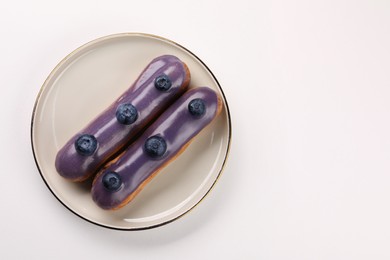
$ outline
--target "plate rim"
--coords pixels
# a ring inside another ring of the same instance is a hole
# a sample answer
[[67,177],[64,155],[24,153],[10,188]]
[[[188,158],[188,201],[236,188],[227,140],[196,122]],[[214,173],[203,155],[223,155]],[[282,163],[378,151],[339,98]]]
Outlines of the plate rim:
[[[117,33],[99,37],[83,44],[78,47],[61,59],[51,71],[40,88],[35,100],[31,116],[30,135],[31,148],[36,166],[40,175],[46,186],[52,194],[64,207],[77,216],[86,221],[95,225],[113,230],[126,231],[136,231],[152,229],[163,226],[181,218],[190,212],[203,201],[215,186],[215,185],[220,178],[225,168],[230,153],[232,134],[232,126],[230,110],[226,96],[218,80],[208,66],[196,55],[185,47],[172,40],[156,35],[147,33],[135,32],[125,32],[123,33]],[[67,205],[57,196],[48,183],[43,175],[42,170],[39,164],[34,144],[34,131],[36,112],[43,93],[46,89],[49,81],[61,66],[67,62],[73,55],[93,44],[115,38],[128,37],[133,37],[135,36],[153,38],[158,40],[165,41],[173,45],[182,49],[191,55],[205,67],[215,81],[220,91],[225,102],[228,125],[228,136],[226,153],[218,174],[210,187],[201,198],[197,202],[184,212],[173,218],[163,222],[144,227],[126,228],[107,225],[94,221],[73,210]]]

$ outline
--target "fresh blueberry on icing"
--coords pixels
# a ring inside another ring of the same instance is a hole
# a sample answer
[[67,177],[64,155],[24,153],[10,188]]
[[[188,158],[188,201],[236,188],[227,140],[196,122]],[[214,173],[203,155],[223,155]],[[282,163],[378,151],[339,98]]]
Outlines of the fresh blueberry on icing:
[[163,74],[159,76],[155,79],[155,86],[158,90],[163,91],[167,91],[172,85],[172,83],[168,76],[164,74]]
[[121,186],[122,185],[122,181],[120,176],[118,173],[111,171],[107,171],[109,172],[105,172],[102,178],[102,182],[105,189],[111,192],[117,191]]
[[76,139],[75,144],[75,148],[78,153],[82,155],[88,156],[93,154],[95,151],[97,147],[97,142],[96,138],[92,135],[87,134],[83,134]]
[[158,136],[154,135],[156,136],[149,137],[146,141],[144,145],[144,149],[147,154],[153,158],[158,158],[162,156],[163,156],[167,149],[167,145],[165,140],[162,137]]
[[133,123],[137,120],[138,116],[138,112],[137,110],[132,104],[128,103],[123,103],[118,106],[116,112],[116,117],[119,123],[127,125],[129,125]]
[[206,110],[206,106],[205,105],[204,100],[200,99],[201,98],[197,98],[195,99],[194,99],[189,102],[188,109],[191,115],[195,116],[196,117],[200,117],[204,115]]

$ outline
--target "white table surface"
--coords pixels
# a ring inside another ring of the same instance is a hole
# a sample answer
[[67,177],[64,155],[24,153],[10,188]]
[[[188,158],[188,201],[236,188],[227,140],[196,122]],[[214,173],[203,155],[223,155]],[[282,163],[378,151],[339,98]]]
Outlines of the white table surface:
[[[214,259],[390,259],[390,122],[390,2],[385,0],[349,1],[345,0],[331,1],[254,1],[174,1],[169,0],[152,3],[145,1],[5,1],[0,9],[1,53],[0,151],[2,166],[0,197],[1,212],[0,231],[0,259],[112,259]],[[35,165],[30,144],[30,124],[32,108],[41,85],[55,65],[72,50],[89,41],[102,36],[121,32],[146,32],[169,38],[188,48],[203,60],[214,73],[225,91],[231,109],[233,128],[233,142],[227,167],[213,191],[197,208],[184,217],[168,225],[147,231],[129,232],[111,230],[91,224],[74,215],[58,202],[44,184]]]

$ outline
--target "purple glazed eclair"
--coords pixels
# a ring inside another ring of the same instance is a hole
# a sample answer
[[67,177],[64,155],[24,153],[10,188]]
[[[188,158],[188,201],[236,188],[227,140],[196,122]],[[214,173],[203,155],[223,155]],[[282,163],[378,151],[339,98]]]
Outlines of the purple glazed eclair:
[[219,96],[212,89],[205,87],[200,87],[188,91],[171,105],[152,125],[114,161],[110,163],[97,174],[92,185],[92,197],[96,204],[104,209],[119,209],[131,201],[158,172],[184,151],[194,137],[211,122],[220,113],[222,106],[222,102]]
[[68,180],[76,182],[84,181],[97,172],[99,168],[125,148],[139,132],[143,129],[162,113],[168,106],[184,93],[188,86],[190,79],[190,74],[186,65],[175,56],[165,55],[156,58],[145,68],[133,85],[105,110],[74,136],[58,151],[55,162],[55,166],[59,174]]

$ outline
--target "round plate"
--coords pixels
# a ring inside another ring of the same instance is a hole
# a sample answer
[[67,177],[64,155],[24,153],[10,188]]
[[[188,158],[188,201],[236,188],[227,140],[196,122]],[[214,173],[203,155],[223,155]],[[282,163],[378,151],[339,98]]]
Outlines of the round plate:
[[[31,136],[33,151],[36,163],[43,179],[51,191],[60,202],[77,215],[93,223],[106,227],[124,230],[146,229],[166,224],[184,215],[201,201],[214,185],[224,166],[230,146],[231,130],[230,116],[226,99],[218,82],[206,65],[191,52],[174,42],[157,36],[137,33],[127,33],[107,36],[85,44],[70,54],[56,66],[43,85],[36,101],[32,117]],[[108,106],[128,88],[152,59],[163,54],[175,55],[187,64],[191,73],[190,87],[207,86],[220,93],[224,103],[223,111],[211,124],[200,133],[190,145],[177,159],[162,170],[139,194],[134,200],[124,207],[115,211],[102,210],[93,201],[90,194],[91,182],[83,183],[72,183],[61,177],[56,171],[54,163],[56,154],[66,141]]]

